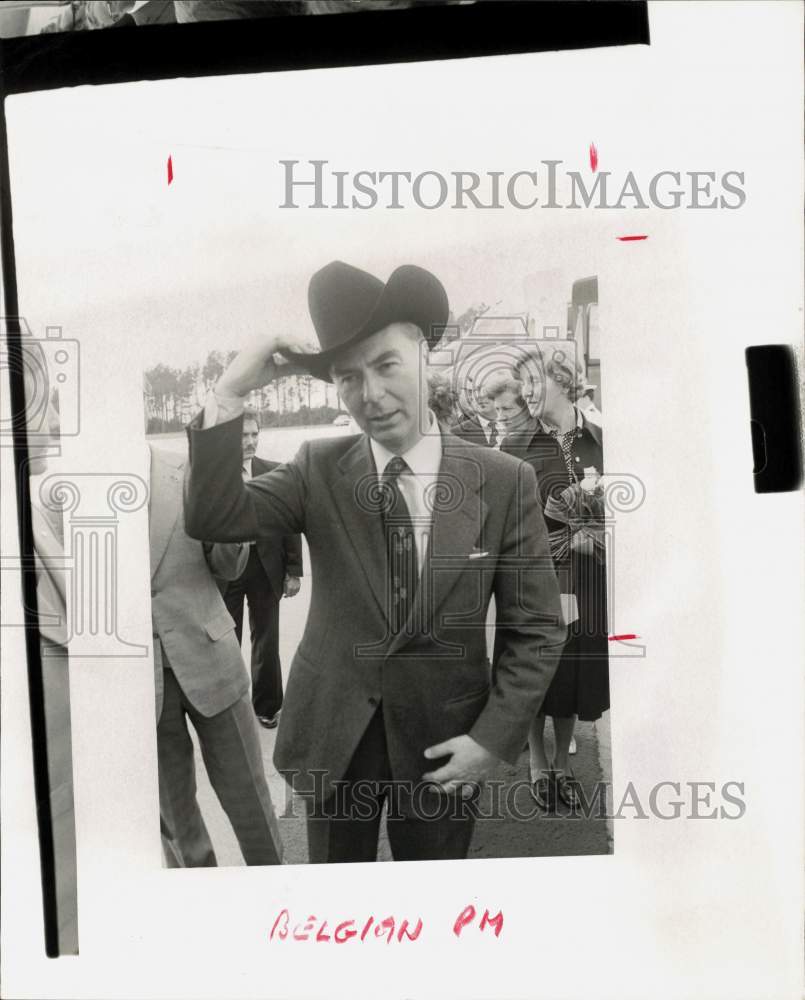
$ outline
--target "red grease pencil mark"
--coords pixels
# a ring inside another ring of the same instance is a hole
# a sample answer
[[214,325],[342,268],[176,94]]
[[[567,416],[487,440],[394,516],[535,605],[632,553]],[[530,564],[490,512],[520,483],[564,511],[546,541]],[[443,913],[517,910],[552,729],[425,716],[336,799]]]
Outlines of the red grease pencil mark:
[[648,239],[648,235],[630,235],[628,236],[624,236],[616,237],[620,241],[640,241]]
[[169,156],[167,162],[167,182],[169,186],[173,180],[173,173],[172,156]]
[[613,635],[608,637],[609,641],[616,641],[631,640],[639,638],[639,636],[635,634],[619,634],[617,635]]
[[594,143],[591,143],[589,149],[589,157],[591,170],[594,172],[597,170],[598,160],[598,152],[596,147]]

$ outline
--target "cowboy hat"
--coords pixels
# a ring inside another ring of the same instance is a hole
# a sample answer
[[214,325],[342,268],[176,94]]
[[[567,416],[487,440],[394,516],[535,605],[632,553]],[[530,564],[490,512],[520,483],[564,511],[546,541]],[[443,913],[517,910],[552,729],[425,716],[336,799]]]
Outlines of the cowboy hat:
[[444,288],[437,278],[425,269],[412,265],[403,265],[395,269],[386,283],[365,271],[340,261],[333,261],[315,273],[311,279],[308,291],[309,310],[321,349],[319,352],[306,354],[285,350],[281,353],[287,360],[306,369],[320,379],[331,381],[330,366],[339,351],[360,341],[396,322],[409,322],[419,327],[430,348],[441,338],[448,318],[448,300]]

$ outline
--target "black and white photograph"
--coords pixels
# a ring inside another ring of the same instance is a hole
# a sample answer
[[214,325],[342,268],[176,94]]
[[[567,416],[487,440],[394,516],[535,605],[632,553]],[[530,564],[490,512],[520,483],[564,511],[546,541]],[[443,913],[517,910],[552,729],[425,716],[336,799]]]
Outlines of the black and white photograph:
[[[91,350],[91,337],[127,336],[132,316],[144,305],[150,321],[135,324],[140,371],[129,370],[123,403],[142,405],[141,441],[148,448],[147,495],[160,828],[165,864],[178,867],[604,854],[613,850],[606,792],[611,779],[605,537],[615,517],[606,500],[599,308],[594,239],[583,232],[570,249],[557,232],[552,255],[512,235],[505,250],[481,238],[468,248],[441,236],[412,236],[412,250],[394,250],[365,236],[375,217],[356,207],[334,217],[332,236],[308,240],[305,202],[330,198],[321,161],[271,163],[269,148],[253,154],[232,144],[233,121],[213,125],[208,113],[169,156],[138,260],[128,236],[115,248],[106,210],[95,216],[106,248],[80,348]],[[238,172],[244,215],[232,220],[233,201],[224,198],[201,219],[189,186],[206,184],[211,171],[224,178]],[[193,242],[182,254],[183,281],[168,277],[161,262],[188,225],[197,227]],[[257,202],[261,173],[272,168],[287,197],[279,206]],[[73,593],[90,601],[99,581],[72,578]],[[72,263],[49,289],[72,298]],[[173,100],[184,101],[202,82],[171,86]],[[296,244],[296,255],[274,255],[275,242]],[[119,192],[119,171],[95,204]],[[33,392],[31,421],[40,419]],[[116,621],[116,637],[132,642]],[[434,172],[425,182],[449,183]]]
[[[176,697],[172,716],[165,701],[159,723],[161,817],[171,856],[190,866],[216,863],[213,846],[193,794],[197,783],[183,715],[194,725],[211,782],[248,864],[270,863],[271,801],[261,772],[282,776],[305,804],[306,837],[291,808],[280,823],[288,861],[375,861],[383,805],[387,817],[380,858],[402,860],[608,852],[603,776],[609,773],[608,733],[595,728],[609,708],[607,649],[602,420],[583,351],[598,335],[595,278],[562,286],[560,272],[522,276],[535,306],[519,315],[490,317],[482,280],[445,261],[452,287],[475,288],[480,300],[454,316],[442,281],[419,265],[398,265],[385,282],[357,266],[334,260],[311,275],[307,299],[318,349],[283,366],[281,359],[306,345],[286,335],[266,336],[257,353],[220,348],[182,370],[160,362],[145,372],[151,448],[151,561],[157,688]],[[236,704],[250,733],[251,760],[227,762],[227,737],[212,730]],[[559,339],[541,340],[533,332],[549,311],[579,321]],[[280,331],[299,329],[292,304],[276,302],[270,324]],[[241,504],[258,504],[265,489],[271,509],[249,508],[242,524],[227,521]],[[577,819],[568,831],[535,822],[543,814]],[[491,792],[484,780],[507,764],[506,781]],[[241,654],[244,598],[249,616],[248,648]],[[253,690],[244,694],[242,655],[248,657]],[[226,423],[227,439],[196,433]],[[223,485],[224,469],[230,470],[232,497]],[[208,416],[219,404],[230,419]],[[497,496],[498,481],[508,479],[509,491]],[[238,402],[225,397],[233,378]],[[184,520],[177,520],[186,480]],[[515,458],[538,472],[533,481]]]
[[[799,749],[802,491],[758,492],[758,411],[747,387],[746,347],[795,341],[796,259],[761,270],[764,219],[790,252],[797,182],[792,106],[764,125],[732,67],[721,133],[691,113],[722,16],[705,3],[689,77],[672,98],[665,78],[692,15],[677,5],[655,16],[651,46],[155,78],[5,96],[4,240],[3,479],[17,482],[3,511],[3,963],[19,996],[625,996],[795,996],[797,982]],[[194,21],[358,21],[385,34],[416,7],[476,10],[478,3],[151,3],[15,3],[0,13],[3,38],[141,27],[150,32]],[[729,44],[745,55],[760,23],[780,40],[798,19],[777,4],[734,11]],[[762,93],[777,95],[797,77],[791,47]],[[743,114],[759,124],[756,139],[732,128]],[[775,774],[758,749],[776,740]],[[768,186],[773,153],[781,183]]]
[[0,37],[16,37],[58,32],[91,31],[99,29],[239,20],[259,20],[278,17],[351,14],[408,9],[417,7],[472,3],[476,0],[7,0],[0,14]]

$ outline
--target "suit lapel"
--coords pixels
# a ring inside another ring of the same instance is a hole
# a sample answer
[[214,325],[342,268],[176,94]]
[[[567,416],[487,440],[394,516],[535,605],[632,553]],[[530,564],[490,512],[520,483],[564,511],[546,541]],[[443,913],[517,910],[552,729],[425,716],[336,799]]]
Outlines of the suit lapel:
[[[484,480],[483,466],[477,459],[477,448],[449,434],[443,434],[443,454],[439,474],[439,488],[434,491],[434,507],[427,555],[411,614],[413,621],[421,622],[425,631],[430,632],[437,612],[468,565],[469,554],[478,543],[488,507],[479,494]],[[334,501],[348,538],[353,546],[368,583],[383,615],[388,618],[387,570],[382,518],[376,502],[376,473],[368,440],[364,435],[339,462],[340,477],[333,485]],[[405,630],[392,641],[390,653],[402,645],[412,632]]]
[[582,414],[583,426],[584,431],[592,438],[598,448],[602,450],[603,444],[603,437],[601,428],[585,417],[583,412]]
[[178,491],[181,497],[182,481],[180,468],[170,464],[152,448],[151,453],[151,465],[149,515],[149,537],[151,564],[151,578],[156,573],[181,510],[181,503],[175,504],[175,495]]
[[255,478],[260,475],[277,467],[280,463],[265,460],[254,456],[252,460],[252,478]]
[[439,473],[438,488],[433,491],[433,513],[428,549],[408,627],[392,641],[390,652],[394,653],[410,638],[421,631],[431,635],[439,610],[462,574],[468,570],[470,552],[479,544],[487,507],[480,494],[484,479],[483,464],[477,460],[478,448],[448,434],[442,436],[443,452]]
[[368,440],[363,435],[338,463],[340,474],[333,485],[333,497],[346,533],[354,549],[371,590],[384,616],[388,617],[386,553],[381,510],[378,505],[377,478]]

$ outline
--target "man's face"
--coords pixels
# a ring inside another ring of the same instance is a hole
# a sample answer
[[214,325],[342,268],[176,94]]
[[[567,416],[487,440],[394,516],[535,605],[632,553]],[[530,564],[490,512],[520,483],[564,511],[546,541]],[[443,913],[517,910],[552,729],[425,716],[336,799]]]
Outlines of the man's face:
[[474,405],[478,414],[486,420],[493,421],[497,421],[497,415],[494,401],[483,392],[476,392],[474,396]]
[[244,422],[242,437],[242,457],[244,462],[253,458],[256,453],[259,435],[259,428],[257,424],[254,420],[248,420]]
[[396,454],[404,453],[417,442],[428,425],[427,404],[427,386],[424,351],[414,333],[401,324],[394,323],[342,352],[332,366],[332,375],[342,401],[359,427],[371,437]]
[[494,404],[497,420],[504,425],[507,434],[525,425],[528,421],[529,412],[522,399],[511,390],[504,390],[495,397]]

